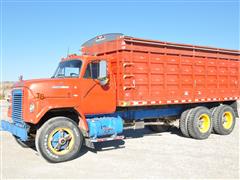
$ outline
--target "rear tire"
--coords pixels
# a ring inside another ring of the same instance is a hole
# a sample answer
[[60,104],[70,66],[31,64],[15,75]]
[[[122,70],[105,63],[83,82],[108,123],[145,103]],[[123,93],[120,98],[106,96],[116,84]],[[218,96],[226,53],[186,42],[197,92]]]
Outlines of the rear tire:
[[189,109],[187,110],[186,110],[183,112],[182,112],[179,122],[179,127],[183,135],[183,136],[187,137],[191,137],[190,136],[188,132],[187,125],[189,117],[189,113],[191,110]]
[[[213,120],[214,121],[213,118],[213,113],[217,107],[212,107],[210,110],[212,117],[212,122]],[[214,128],[214,127],[212,129],[212,134],[214,134],[215,133]],[[213,121],[213,127],[214,126],[214,124],[215,123]]]
[[213,125],[214,131],[218,134],[222,135],[226,135],[230,134],[233,130],[235,125],[236,117],[235,113],[232,107],[227,105],[221,105],[215,108],[214,109],[212,113]]
[[210,110],[205,107],[197,107],[193,109],[191,110],[193,111],[189,112],[188,126],[188,131],[191,137],[195,138],[196,139],[207,139],[210,135],[212,131],[213,125],[211,118],[211,114]]
[[37,150],[41,156],[49,162],[55,163],[67,161],[71,160],[75,158],[76,158],[79,153],[82,146],[83,138],[82,134],[76,123],[72,120],[66,117],[54,117],[47,121],[37,132],[36,138],[35,142]]

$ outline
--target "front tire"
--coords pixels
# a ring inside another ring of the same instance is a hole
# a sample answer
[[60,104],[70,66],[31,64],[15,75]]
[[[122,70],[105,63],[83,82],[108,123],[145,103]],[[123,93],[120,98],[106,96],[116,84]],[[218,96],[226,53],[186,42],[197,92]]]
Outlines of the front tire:
[[71,160],[75,158],[76,158],[79,153],[82,146],[83,138],[82,134],[76,123],[72,120],[66,117],[59,117],[61,116],[52,118],[45,123],[37,132],[35,143],[37,150],[41,156],[49,162],[55,163],[67,161]]

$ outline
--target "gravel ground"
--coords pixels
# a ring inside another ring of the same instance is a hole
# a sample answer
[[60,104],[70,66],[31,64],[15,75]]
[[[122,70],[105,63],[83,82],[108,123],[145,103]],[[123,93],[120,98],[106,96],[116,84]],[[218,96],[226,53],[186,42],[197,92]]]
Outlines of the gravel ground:
[[[238,119],[234,130],[230,135],[224,136],[213,134],[206,140],[196,140],[182,137],[180,132],[176,127],[171,128],[169,132],[153,134],[147,129],[135,131],[126,131],[125,136],[128,138],[123,141],[103,143],[98,145],[96,151],[92,151],[84,147],[78,158],[72,161],[58,164],[52,164],[48,163],[40,157],[34,149],[21,147],[10,134],[1,131],[1,175],[3,179],[18,178],[51,178],[80,178],[84,179],[89,178],[100,178],[104,179],[109,178],[113,179],[120,178],[174,178],[182,179],[191,178],[193,179],[198,178],[204,179],[208,178],[239,179],[239,132],[240,124]],[[1,111],[2,115],[5,119],[7,107],[4,102]]]

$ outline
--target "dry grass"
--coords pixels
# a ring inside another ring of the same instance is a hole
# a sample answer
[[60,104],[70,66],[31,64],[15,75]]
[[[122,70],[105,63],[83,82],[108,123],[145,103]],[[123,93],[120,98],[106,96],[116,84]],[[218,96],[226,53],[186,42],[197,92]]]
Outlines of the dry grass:
[[8,96],[10,93],[13,86],[14,82],[8,81],[3,81],[5,82],[1,82],[0,93],[0,100],[8,98]]

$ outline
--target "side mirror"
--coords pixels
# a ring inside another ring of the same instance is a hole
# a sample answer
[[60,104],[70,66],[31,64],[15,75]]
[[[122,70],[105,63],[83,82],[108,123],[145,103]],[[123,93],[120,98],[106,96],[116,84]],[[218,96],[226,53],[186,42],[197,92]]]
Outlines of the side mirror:
[[108,77],[107,66],[107,62],[105,60],[101,60],[99,63],[99,75],[98,79],[101,85],[103,86],[107,84],[109,80]]

